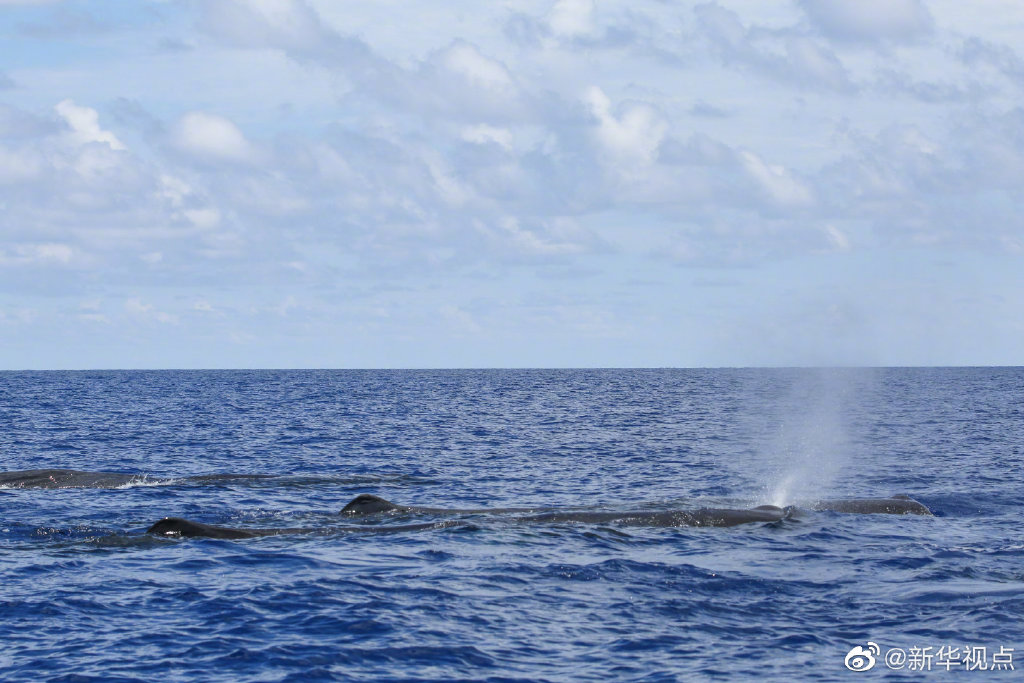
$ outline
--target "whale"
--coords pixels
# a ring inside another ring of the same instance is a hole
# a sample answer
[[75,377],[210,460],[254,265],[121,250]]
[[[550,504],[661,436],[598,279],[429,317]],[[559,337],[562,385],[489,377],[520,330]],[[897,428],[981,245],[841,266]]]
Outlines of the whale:
[[313,529],[243,529],[218,526],[175,517],[169,517],[160,520],[149,527],[146,533],[158,536],[185,537],[202,537],[234,540],[290,533],[309,533]]
[[[512,517],[515,522],[557,524],[574,522],[592,524],[616,523],[625,526],[678,527],[726,527],[757,522],[770,523],[786,519],[790,511],[774,506],[766,505],[751,509],[726,509],[702,508],[691,510],[660,511],[606,512],[567,511]],[[168,517],[157,521],[145,533],[158,536],[188,538],[200,537],[235,540],[287,534],[332,533],[394,533],[461,526],[465,523],[450,520],[441,522],[395,525],[356,526],[352,525],[311,528],[238,528],[218,526],[176,517]]]
[[236,528],[213,525],[176,517],[168,517],[160,520],[149,527],[145,533],[157,536],[185,538],[196,538],[200,537],[233,540],[290,534],[333,533],[390,533],[427,530],[461,526],[461,522],[449,521],[400,525],[350,526],[313,527],[293,528]]
[[[342,508],[341,515],[366,515],[387,513],[396,514],[490,514],[543,513],[557,517],[574,516],[582,521],[589,516],[597,520],[607,515],[620,516],[632,515],[639,516],[670,515],[696,511],[670,511],[627,513],[581,512],[561,511],[557,508],[503,508],[457,509],[411,506],[397,504],[372,494],[360,494]],[[896,494],[886,498],[868,499],[827,499],[815,501],[807,506],[809,510],[865,514],[905,514],[932,515],[931,511],[923,504],[904,494]],[[791,510],[788,514],[792,515],[801,506],[789,506],[785,508],[767,505],[745,510],[733,510],[710,508],[700,508],[709,511],[708,517],[713,518],[715,513],[732,512],[736,513],[757,511],[775,514],[779,511]],[[544,518],[545,514],[537,514],[534,518],[540,520]],[[731,515],[719,515],[732,520]]]
[[[20,471],[0,472],[0,488],[17,489],[111,488],[116,488],[128,485],[157,481],[171,481],[171,478],[154,478],[141,474],[110,472],[94,472],[69,469],[38,469]],[[276,475],[254,474],[208,474],[173,478],[174,481],[192,482],[196,483],[238,480],[254,480],[271,478]]]
[[558,508],[544,507],[487,508],[462,509],[413,506],[397,504],[372,494],[360,494],[342,508],[340,515],[361,515],[385,513],[447,514],[489,514],[526,513],[553,510]]
[[675,527],[728,527],[754,523],[773,523],[789,518],[794,512],[793,508],[782,508],[770,505],[763,505],[754,508],[746,509],[711,508],[699,508],[688,510],[608,512],[594,511],[567,511],[551,512],[515,517],[516,521],[531,523],[546,523],[555,524],[574,523],[597,524],[615,524],[624,526]]
[[593,523],[617,523],[633,526],[729,526],[752,522],[773,522],[785,518],[789,513],[786,509],[770,505],[764,505],[749,509],[701,508],[688,510],[650,511],[579,511],[548,507],[464,508],[441,508],[401,505],[371,494],[360,494],[342,508],[340,514],[350,516],[369,515],[387,513],[395,514],[472,515],[485,514],[516,515],[516,521],[558,523],[572,522]]
[[931,510],[925,505],[905,494],[896,494],[884,499],[853,499],[821,500],[811,504],[810,509],[818,511],[828,511],[844,513],[869,514],[901,514],[932,515]]
[[114,488],[145,479],[142,475],[110,472],[89,472],[67,469],[38,469],[31,470],[4,472],[0,473],[0,487],[13,488],[42,488],[47,489],[70,488]]
[[[441,508],[401,505],[371,494],[360,494],[342,508],[339,514],[351,517],[374,517],[408,515],[502,515],[514,523],[539,524],[612,524],[631,527],[730,527],[748,524],[771,524],[791,519],[803,519],[806,511],[821,511],[858,514],[933,515],[927,506],[904,494],[893,495],[887,498],[818,500],[807,507],[764,505],[743,509],[701,507],[692,509],[660,510],[601,511],[538,507],[516,508]],[[169,516],[153,524],[146,532],[152,535],[187,538],[203,537],[225,539],[241,539],[288,534],[366,532],[375,533],[414,531],[458,526],[465,523],[452,520],[438,522],[398,525],[350,525],[315,528],[234,528],[212,525]]]
[[[116,488],[128,485],[150,482],[173,482],[211,483],[246,480],[271,479],[278,475],[258,474],[213,474],[168,478],[151,478],[144,474],[109,472],[94,472],[69,469],[37,469],[17,471],[0,472],[0,489]],[[341,509],[342,515],[362,515],[384,513],[429,514],[439,515],[452,514],[515,514],[546,513],[568,515],[596,515],[595,519],[606,513],[564,512],[552,507],[527,507],[460,509],[425,507],[397,504],[372,494],[360,494]],[[813,502],[806,506],[809,510],[869,514],[905,514],[932,515],[931,511],[923,504],[904,494],[897,494],[887,498],[873,499],[868,498],[821,500]],[[724,519],[733,519],[731,515],[719,515]]]

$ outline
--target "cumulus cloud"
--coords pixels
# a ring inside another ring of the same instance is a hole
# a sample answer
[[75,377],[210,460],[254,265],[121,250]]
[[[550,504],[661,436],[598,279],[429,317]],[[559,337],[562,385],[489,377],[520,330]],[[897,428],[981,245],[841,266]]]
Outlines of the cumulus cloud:
[[472,45],[462,42],[457,42],[446,49],[439,54],[439,59],[446,69],[453,73],[482,88],[500,91],[510,89],[513,85],[512,79],[508,71],[497,61],[486,57]]
[[[503,26],[505,34],[517,45],[533,49],[539,47],[546,51],[568,51],[584,58],[595,50],[648,55],[656,59],[673,59],[671,45],[673,41],[663,30],[659,30],[659,18],[650,15],[651,5],[641,8],[634,5],[598,3],[593,0],[559,0],[549,5],[548,10],[535,14],[516,10],[508,14]],[[666,7],[666,15],[669,22],[674,20],[674,9]]]
[[668,126],[653,107],[642,103],[627,103],[617,117],[612,110],[611,100],[599,87],[593,86],[586,91],[585,100],[597,123],[596,136],[603,149],[620,168],[628,172],[633,172],[652,163],[657,155],[659,146],[667,131]]
[[[106,45],[119,59],[18,68],[19,107],[0,103],[0,281],[6,292],[61,292],[107,300],[107,308],[75,311],[83,321],[170,331],[152,323],[195,322],[259,343],[253,324],[313,324],[308,311],[377,331],[425,311],[491,329],[488,306],[530,278],[564,277],[567,294],[544,309],[548,325],[566,319],[603,321],[573,328],[595,334],[638,320],[634,305],[606,303],[651,299],[645,315],[658,318],[667,302],[660,294],[684,266],[758,268],[777,259],[837,257],[868,249],[969,246],[991,250],[1021,249],[1024,159],[1019,92],[1022,60],[1003,34],[972,35],[932,6],[901,0],[885,3],[802,2],[794,6],[704,3],[692,10],[652,0],[619,7],[583,0],[515,4],[519,11],[483,9],[459,23],[447,6],[405,8],[401,23],[379,20],[394,9],[371,3],[317,12],[331,5],[297,0],[228,0],[212,3],[170,3],[160,8],[177,21],[127,27]],[[193,47],[188,53],[152,52],[144,69],[125,58],[119,45],[158,44],[172,25],[182,29],[172,40]],[[653,273],[634,299],[599,283],[591,309],[581,302],[592,272],[603,282],[631,282],[640,270]],[[482,306],[468,301],[479,289]]]
[[1001,250],[1015,243],[1022,227],[1019,217],[1024,209],[1024,194],[1014,180],[1024,169],[1024,144],[1016,131],[1024,120],[1020,110],[987,120],[984,126],[961,126],[941,141],[912,124],[890,125],[874,135],[852,134],[850,139],[854,152],[822,170],[819,180],[824,210],[832,217],[863,221],[872,226],[874,238],[887,245],[965,247]]
[[55,106],[55,110],[66,122],[72,131],[72,137],[77,144],[86,144],[94,142],[104,143],[114,150],[125,150],[125,147],[112,132],[100,128],[98,115],[97,111],[88,107],[79,106],[70,100],[63,100]]
[[200,111],[185,113],[174,127],[174,144],[182,151],[197,158],[205,160],[242,162],[254,160],[257,151],[234,123],[225,117]]

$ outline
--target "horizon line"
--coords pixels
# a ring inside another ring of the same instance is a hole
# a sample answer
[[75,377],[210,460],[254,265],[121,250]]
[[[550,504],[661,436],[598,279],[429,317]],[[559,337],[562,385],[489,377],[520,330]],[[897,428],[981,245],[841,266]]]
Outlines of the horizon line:
[[128,367],[38,368],[14,368],[0,369],[0,373],[61,372],[258,372],[310,372],[375,371],[379,372],[398,371],[565,371],[592,370],[825,370],[847,370],[926,369],[1009,369],[1024,368],[1024,365],[981,364],[975,365],[852,365],[718,365],[696,366],[511,366],[405,366],[383,367],[280,367],[266,366],[244,367]]

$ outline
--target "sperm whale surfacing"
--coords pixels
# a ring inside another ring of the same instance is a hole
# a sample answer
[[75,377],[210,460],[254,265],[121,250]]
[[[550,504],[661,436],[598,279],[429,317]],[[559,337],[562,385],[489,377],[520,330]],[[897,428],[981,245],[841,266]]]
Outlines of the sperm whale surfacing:
[[370,494],[360,494],[342,508],[341,515],[364,515],[384,513],[454,514],[495,514],[528,513],[557,510],[557,508],[545,507],[499,508],[463,509],[441,508],[399,505],[380,497]]
[[766,505],[751,509],[700,508],[687,510],[651,511],[575,511],[548,507],[463,509],[433,508],[399,505],[372,494],[360,494],[341,510],[342,515],[369,515],[387,513],[432,514],[491,514],[514,515],[514,521],[545,523],[618,523],[631,526],[734,526],[739,524],[755,522],[774,522],[786,518],[790,512],[782,508]]
[[898,494],[888,498],[878,499],[855,499],[821,500],[810,506],[812,510],[865,514],[900,514],[933,515],[932,511],[925,505],[904,494]]
[[[372,494],[361,494],[343,508],[340,514],[351,516],[368,516],[392,513],[445,515],[472,514],[500,514],[517,523],[556,524],[574,523],[658,527],[727,527],[757,523],[768,524],[801,517],[800,508],[791,505],[785,508],[769,505],[746,509],[714,508],[699,508],[682,510],[630,511],[594,511],[551,508],[506,508],[460,509],[432,508],[399,505]],[[402,525],[336,526],[321,528],[275,528],[267,529],[222,527],[179,518],[164,518],[150,527],[147,533],[159,536],[240,539],[286,534],[314,533],[381,533],[426,530],[465,525],[457,520]],[[810,510],[863,514],[900,514],[932,515],[931,511],[923,504],[905,495],[895,495],[888,498],[821,500],[810,506]]]
[[48,489],[71,488],[113,488],[144,480],[144,475],[108,472],[90,472],[67,469],[40,469],[22,471],[0,472],[0,487],[11,488],[43,488]]
[[298,533],[311,530],[289,529],[274,530],[264,529],[241,529],[224,527],[206,524],[185,519],[168,517],[157,522],[147,529],[146,533],[159,536],[180,537],[203,537],[236,540],[291,532]]
[[[371,494],[360,494],[340,510],[342,515],[369,515],[385,513],[430,514],[534,514],[521,519],[540,521],[565,520],[589,521],[648,520],[650,525],[671,526],[731,526],[732,523],[710,524],[712,520],[732,521],[750,517],[752,521],[761,521],[759,517],[783,514],[790,509],[767,505],[745,510],[741,509],[700,508],[693,510],[618,512],[569,511],[557,508],[504,508],[458,509],[436,508],[400,505]],[[903,514],[932,515],[931,509],[903,493],[886,498],[870,499],[846,499],[820,500],[808,506],[810,510],[863,514]],[[674,524],[667,523],[672,517],[680,521]]]

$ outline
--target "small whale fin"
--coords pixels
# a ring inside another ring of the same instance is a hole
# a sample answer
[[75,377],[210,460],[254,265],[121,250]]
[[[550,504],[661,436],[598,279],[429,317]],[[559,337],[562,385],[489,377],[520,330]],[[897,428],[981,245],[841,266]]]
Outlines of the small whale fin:
[[895,499],[908,500],[912,500],[912,498],[907,494],[895,494],[890,496],[890,498]]
[[355,515],[362,514],[371,514],[396,510],[403,509],[387,500],[371,494],[360,494],[351,501],[341,510],[341,514]]

